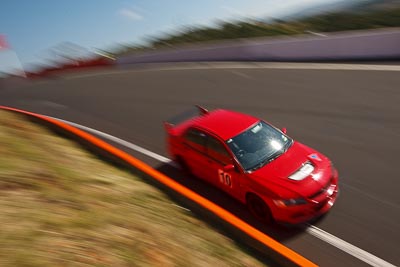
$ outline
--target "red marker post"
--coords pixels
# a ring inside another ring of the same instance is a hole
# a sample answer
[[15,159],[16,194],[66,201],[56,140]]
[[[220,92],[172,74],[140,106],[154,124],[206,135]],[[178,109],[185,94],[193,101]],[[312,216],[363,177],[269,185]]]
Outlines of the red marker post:
[[16,53],[11,48],[6,40],[6,36],[0,34],[0,76],[3,74],[10,74],[18,76],[25,77],[26,79],[26,75],[23,69],[23,67]]
[[9,49],[9,46],[7,42],[6,41],[6,37],[4,35],[0,35],[0,50],[7,49]]

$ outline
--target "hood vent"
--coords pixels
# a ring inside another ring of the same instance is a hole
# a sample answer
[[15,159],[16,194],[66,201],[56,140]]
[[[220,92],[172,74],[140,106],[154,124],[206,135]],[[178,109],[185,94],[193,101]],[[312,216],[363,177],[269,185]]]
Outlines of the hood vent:
[[310,175],[314,170],[314,166],[309,162],[305,162],[298,170],[288,177],[289,179],[293,180],[300,181],[304,179]]

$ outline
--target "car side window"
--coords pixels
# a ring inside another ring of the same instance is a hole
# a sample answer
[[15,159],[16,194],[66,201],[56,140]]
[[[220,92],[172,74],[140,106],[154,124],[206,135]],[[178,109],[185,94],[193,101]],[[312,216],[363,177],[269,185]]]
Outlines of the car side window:
[[206,151],[206,142],[207,138],[206,134],[197,129],[191,128],[185,133],[184,138],[185,139],[187,144],[194,149],[199,151],[200,152],[205,153]]
[[232,164],[231,156],[224,146],[220,141],[213,137],[209,136],[207,140],[207,152],[208,156],[221,163],[225,165],[230,164]]

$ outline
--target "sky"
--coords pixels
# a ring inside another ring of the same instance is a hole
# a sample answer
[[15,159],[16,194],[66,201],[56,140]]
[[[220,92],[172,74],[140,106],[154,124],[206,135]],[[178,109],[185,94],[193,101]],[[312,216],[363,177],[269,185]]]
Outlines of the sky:
[[114,47],[118,44],[141,44],[148,37],[170,32],[188,25],[212,25],[219,20],[233,20],[243,18],[274,18],[323,3],[338,2],[342,0],[129,0],[68,0],[64,1],[44,0],[1,0],[0,7],[0,35],[4,35],[12,51],[0,49],[0,72],[8,67],[18,68],[17,57],[25,69],[35,63],[45,62],[53,57],[48,49],[67,41],[89,49],[109,49]]

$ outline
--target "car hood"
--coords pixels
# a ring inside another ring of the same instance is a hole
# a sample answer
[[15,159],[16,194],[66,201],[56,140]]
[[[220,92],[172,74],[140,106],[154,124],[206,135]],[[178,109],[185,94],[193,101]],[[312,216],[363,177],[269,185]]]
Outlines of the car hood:
[[[323,187],[328,184],[332,176],[332,171],[330,162],[328,158],[322,154],[298,142],[294,142],[290,148],[284,153],[271,162],[259,169],[253,172],[249,175],[254,182],[268,188],[277,195],[283,198],[289,198],[301,196],[307,198],[319,191]],[[295,180],[288,177],[300,169],[307,162],[311,164],[314,168],[311,174],[300,180]]]

